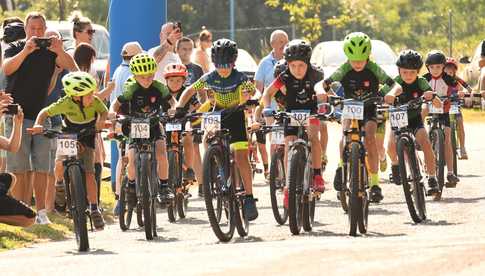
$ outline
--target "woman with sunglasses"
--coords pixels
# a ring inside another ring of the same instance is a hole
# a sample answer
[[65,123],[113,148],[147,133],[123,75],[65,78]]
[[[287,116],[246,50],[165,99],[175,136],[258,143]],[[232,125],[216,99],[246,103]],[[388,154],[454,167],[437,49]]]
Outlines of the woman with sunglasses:
[[86,43],[92,45],[92,42],[95,31],[89,18],[85,17],[79,12],[74,12],[71,16],[70,20],[73,24],[72,34],[76,44],[73,45],[67,50],[69,54],[74,55],[74,51],[77,46],[82,43]]

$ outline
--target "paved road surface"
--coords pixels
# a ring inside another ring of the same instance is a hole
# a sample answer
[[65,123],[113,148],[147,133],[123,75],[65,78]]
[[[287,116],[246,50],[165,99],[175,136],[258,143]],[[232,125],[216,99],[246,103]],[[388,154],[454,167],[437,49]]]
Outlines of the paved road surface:
[[[0,275],[141,275],[188,275],[200,274],[211,275],[304,275],[407,275],[411,274],[430,275],[485,275],[485,149],[482,131],[485,125],[471,124],[467,126],[468,151],[470,160],[459,162],[461,182],[456,189],[446,189],[441,202],[427,201],[428,221],[417,226],[411,222],[403,197],[402,188],[391,184],[382,184],[385,198],[380,205],[371,205],[368,235],[360,237],[349,237],[347,219],[336,200],[336,195],[332,188],[326,192],[318,204],[317,219],[313,232],[295,236],[291,235],[287,226],[277,226],[272,215],[269,197],[269,187],[265,185],[261,176],[257,176],[255,193],[258,198],[259,218],[250,226],[250,236],[244,239],[236,237],[228,244],[219,243],[210,228],[203,202],[196,197],[191,201],[188,218],[173,224],[169,223],[165,211],[159,214],[159,239],[151,242],[145,242],[143,229],[137,229],[122,233],[117,224],[107,226],[104,232],[90,233],[91,252],[82,254],[75,251],[75,241],[71,239],[65,241],[35,244],[31,247],[0,253]],[[332,164],[325,175],[327,180],[333,179],[337,151],[336,147],[337,127],[331,126],[332,133],[329,150]]]

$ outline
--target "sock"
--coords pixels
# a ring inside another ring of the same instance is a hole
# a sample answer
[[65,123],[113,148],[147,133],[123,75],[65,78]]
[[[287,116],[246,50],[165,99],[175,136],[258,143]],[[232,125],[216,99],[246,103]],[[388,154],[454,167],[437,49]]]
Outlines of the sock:
[[168,187],[168,179],[159,179],[160,187],[162,189]]
[[447,175],[452,175],[455,174],[451,171],[449,171]]
[[98,205],[96,203],[92,203],[91,206],[91,210],[97,210],[98,209]]
[[376,186],[378,186],[379,179],[379,175],[376,173],[372,174],[371,172],[370,177],[370,182],[369,186],[371,187]]
[[245,197],[248,198],[252,199],[253,197],[253,195],[251,194],[246,194]]
[[268,164],[263,164],[264,170],[265,172],[268,171]]
[[136,188],[136,184],[135,180],[128,180],[128,187],[134,189]]
[[321,169],[320,168],[316,169],[314,167],[313,172],[313,174],[314,176],[319,175],[321,175]]

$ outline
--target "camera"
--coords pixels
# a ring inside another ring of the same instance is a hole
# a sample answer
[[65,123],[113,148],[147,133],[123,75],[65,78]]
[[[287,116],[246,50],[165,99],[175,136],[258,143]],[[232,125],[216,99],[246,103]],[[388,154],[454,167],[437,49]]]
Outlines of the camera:
[[3,112],[6,114],[13,115],[17,115],[18,113],[18,106],[19,108],[18,104],[9,104],[7,107],[7,111]]
[[52,42],[50,38],[36,38],[35,40],[35,44],[40,48],[47,48],[51,46],[51,42]]
[[176,22],[172,23],[174,24],[174,29],[179,29],[180,32],[182,32],[182,26],[181,22]]

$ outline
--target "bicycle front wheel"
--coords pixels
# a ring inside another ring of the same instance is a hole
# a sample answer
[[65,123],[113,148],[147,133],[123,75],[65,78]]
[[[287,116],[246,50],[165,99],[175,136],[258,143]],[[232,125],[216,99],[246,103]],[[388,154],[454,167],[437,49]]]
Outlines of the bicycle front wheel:
[[80,167],[76,165],[72,165],[67,168],[68,173],[70,197],[71,201],[71,206],[72,215],[74,223],[74,230],[78,247],[78,251],[84,252],[89,250],[89,243],[87,225],[87,202],[85,180]]

